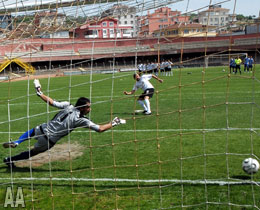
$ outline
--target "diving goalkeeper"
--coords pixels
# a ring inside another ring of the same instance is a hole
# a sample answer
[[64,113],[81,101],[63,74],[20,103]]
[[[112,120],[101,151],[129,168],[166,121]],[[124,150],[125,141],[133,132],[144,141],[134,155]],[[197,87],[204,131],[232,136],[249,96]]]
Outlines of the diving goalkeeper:
[[4,143],[3,146],[5,148],[15,148],[21,143],[31,138],[35,139],[38,141],[34,144],[34,148],[30,150],[22,152],[20,154],[10,157],[4,158],[3,162],[9,167],[15,167],[14,162],[17,161],[27,159],[38,154],[46,151],[51,148],[63,137],[67,135],[71,132],[76,128],[81,127],[88,128],[97,132],[103,132],[113,127],[125,122],[126,121],[117,117],[108,123],[100,125],[96,124],[84,116],[91,111],[91,103],[89,99],[84,97],[79,98],[74,106],[67,101],[61,102],[56,101],[49,97],[43,94],[39,80],[34,80],[37,95],[44,101],[50,105],[57,108],[62,109],[54,117],[53,119],[46,123],[44,123],[35,127],[21,135],[18,140]]

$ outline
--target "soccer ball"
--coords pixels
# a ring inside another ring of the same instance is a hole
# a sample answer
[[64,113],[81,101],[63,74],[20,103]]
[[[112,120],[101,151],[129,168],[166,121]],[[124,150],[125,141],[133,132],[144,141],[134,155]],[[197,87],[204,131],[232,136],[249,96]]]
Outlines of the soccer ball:
[[248,174],[252,174],[257,172],[259,168],[259,163],[256,159],[250,158],[245,159],[242,163],[242,169]]

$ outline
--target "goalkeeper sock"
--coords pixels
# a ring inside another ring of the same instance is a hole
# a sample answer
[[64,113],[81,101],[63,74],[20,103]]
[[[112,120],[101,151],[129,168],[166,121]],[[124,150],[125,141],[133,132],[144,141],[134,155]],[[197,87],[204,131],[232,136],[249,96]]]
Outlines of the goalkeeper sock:
[[145,103],[147,108],[147,112],[150,113],[151,111],[150,107],[150,103],[149,99],[145,99]]
[[145,111],[147,111],[147,108],[142,100],[138,100],[138,103],[142,106]]
[[29,139],[29,138],[34,136],[35,135],[34,128],[30,130],[25,132],[25,133],[20,136],[18,140],[14,141],[14,143],[20,144],[21,143]]

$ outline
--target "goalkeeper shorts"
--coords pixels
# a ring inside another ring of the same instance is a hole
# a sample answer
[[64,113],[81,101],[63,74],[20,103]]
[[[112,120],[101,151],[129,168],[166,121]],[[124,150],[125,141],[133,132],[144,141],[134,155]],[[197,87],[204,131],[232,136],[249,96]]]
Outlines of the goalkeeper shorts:
[[48,138],[44,133],[41,127],[42,126],[37,126],[35,129],[35,134],[34,138],[38,141],[34,144],[34,150],[38,152],[44,152],[51,148],[56,144],[54,143],[49,139]]

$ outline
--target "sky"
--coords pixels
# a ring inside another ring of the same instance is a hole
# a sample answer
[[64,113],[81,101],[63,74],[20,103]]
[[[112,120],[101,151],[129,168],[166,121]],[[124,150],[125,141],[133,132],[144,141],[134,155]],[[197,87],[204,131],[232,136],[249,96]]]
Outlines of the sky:
[[[257,17],[259,16],[260,6],[260,0],[128,0],[124,1],[122,0],[121,3],[128,2],[131,6],[135,5],[148,4],[152,2],[177,2],[167,5],[173,10],[177,10],[183,13],[193,11],[197,12],[199,8],[201,12],[202,11],[208,8],[206,8],[210,3],[212,4],[221,3],[223,9],[224,8],[230,9],[230,14],[233,14],[234,6],[235,4],[235,14],[242,14],[245,16],[254,15]],[[38,4],[43,3],[51,2],[55,3],[57,2],[74,1],[76,0],[5,0],[0,1],[0,7],[5,8],[12,7],[17,4],[20,6],[35,5],[36,2]],[[89,5],[92,6],[92,9],[96,9],[98,11],[102,10],[102,5],[99,9],[98,4],[93,5]],[[109,3],[110,5],[115,4],[113,3]],[[94,1],[97,2],[99,1]]]
[[[235,10],[235,14],[242,14],[245,16],[254,15],[257,17],[259,16],[260,6],[260,0],[232,0],[225,2],[225,0],[183,0],[183,1],[172,4],[171,7],[174,11],[176,9],[180,11],[185,12],[187,8],[187,4],[188,6],[188,11],[196,10],[202,7],[204,7],[210,4],[210,3],[215,4],[220,2],[224,2],[225,3],[221,3],[223,9],[224,8],[230,9],[230,14],[234,13],[233,12],[235,3],[236,3]],[[203,9],[201,10],[206,10],[204,9]]]

